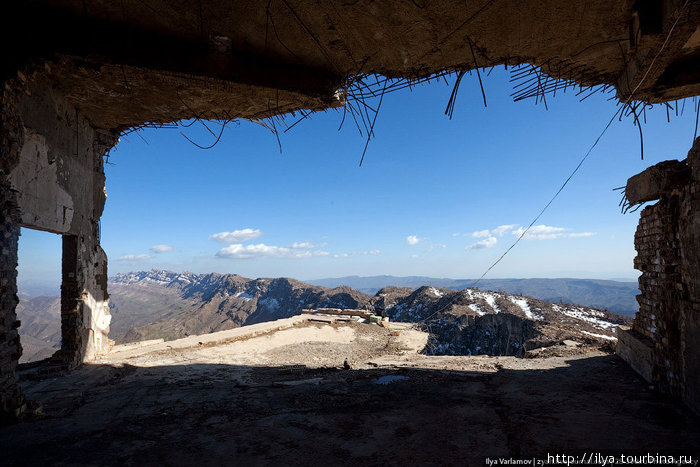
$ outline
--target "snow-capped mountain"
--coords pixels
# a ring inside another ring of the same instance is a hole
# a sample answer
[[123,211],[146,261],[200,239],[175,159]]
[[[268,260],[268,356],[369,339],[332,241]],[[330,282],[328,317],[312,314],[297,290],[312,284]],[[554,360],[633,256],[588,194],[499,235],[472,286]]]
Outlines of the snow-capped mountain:
[[432,334],[427,353],[460,355],[467,354],[512,355],[523,356],[527,350],[548,346],[567,340],[573,340],[583,343],[601,343],[615,340],[615,329],[621,324],[628,323],[631,319],[603,310],[580,306],[547,302],[524,296],[469,288],[459,291],[426,286],[413,291],[403,288],[387,288],[380,290],[370,302],[375,308],[381,310],[394,321],[415,322]]

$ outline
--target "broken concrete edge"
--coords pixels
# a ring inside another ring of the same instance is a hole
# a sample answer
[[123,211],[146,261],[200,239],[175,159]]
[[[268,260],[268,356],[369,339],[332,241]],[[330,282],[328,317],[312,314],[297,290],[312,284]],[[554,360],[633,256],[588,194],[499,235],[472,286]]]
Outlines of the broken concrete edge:
[[136,349],[140,349],[153,346],[165,342],[163,338],[146,340],[143,341],[126,343],[126,344],[113,345],[110,349],[108,353],[111,354],[115,353],[128,351]]
[[677,188],[682,188],[690,179],[690,170],[687,161],[669,160],[659,163],[628,179],[625,189],[625,195],[630,205],[634,205],[656,200],[660,199],[663,194],[668,193]]
[[[652,3],[664,4],[664,8],[639,7],[635,1],[589,1],[584,15],[574,2],[532,1],[521,7],[527,16],[507,2],[460,5],[444,0],[412,8],[388,4],[368,6],[351,2],[329,9],[312,2],[299,2],[297,13],[272,15],[275,8],[249,7],[217,1],[206,2],[207,18],[202,20],[202,9],[185,3],[174,9],[165,2],[152,8],[162,10],[157,20],[137,9],[122,9],[112,2],[99,2],[89,8],[78,8],[79,2],[7,2],[3,12],[13,27],[35,32],[24,41],[15,41],[9,27],[4,32],[7,60],[1,70],[9,74],[33,59],[58,55],[83,58],[55,74],[57,84],[86,91],[75,93],[79,102],[94,109],[95,117],[110,109],[143,102],[142,96],[131,97],[153,83],[131,75],[128,68],[141,69],[143,75],[162,69],[193,76],[191,80],[209,77],[322,93],[335,78],[368,73],[407,78],[429,72],[486,68],[499,64],[533,63],[554,78],[572,81],[581,86],[616,83],[623,100],[635,89],[635,98],[672,100],[697,94],[698,84],[693,73],[674,73],[657,83],[666,69],[694,63],[697,40],[690,40],[697,27],[698,10],[670,1]],[[169,111],[177,110],[178,101],[142,106]],[[105,79],[105,68],[110,66],[119,72]],[[576,29],[575,37],[564,32]],[[465,36],[473,47],[465,47]],[[210,104],[222,101],[212,97]],[[130,114],[143,109],[132,108]]]
[[354,316],[358,316],[365,319],[369,319],[373,314],[370,310],[356,309],[351,309],[329,308],[319,308],[317,309],[303,309],[301,313],[306,314],[329,315]]

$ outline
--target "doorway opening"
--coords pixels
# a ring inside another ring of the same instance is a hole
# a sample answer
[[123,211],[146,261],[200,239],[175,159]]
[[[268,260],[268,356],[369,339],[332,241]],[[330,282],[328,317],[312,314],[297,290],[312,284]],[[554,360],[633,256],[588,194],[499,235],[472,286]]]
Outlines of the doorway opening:
[[16,309],[17,319],[22,322],[19,328],[20,340],[23,350],[19,363],[27,363],[42,360],[52,356],[61,346],[61,312],[60,299],[62,239],[60,235],[22,227],[18,251],[18,274],[17,281],[19,302]]

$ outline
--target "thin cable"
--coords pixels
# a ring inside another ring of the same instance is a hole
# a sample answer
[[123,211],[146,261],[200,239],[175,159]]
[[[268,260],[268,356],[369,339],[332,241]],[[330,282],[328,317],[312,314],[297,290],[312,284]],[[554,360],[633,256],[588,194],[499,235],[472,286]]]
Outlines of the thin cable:
[[686,0],[679,10],[678,14],[667,35],[665,40],[659,50],[653,58],[642,78],[631,92],[625,101],[616,111],[605,126],[602,131],[580,161],[573,171],[554,195],[535,218],[508,249],[469,287],[475,287],[521,240],[539,219],[563,190],[595,148],[620,112],[627,106],[636,92],[647,77],[655,62],[667,45],[684,9],[688,4],[690,0]]

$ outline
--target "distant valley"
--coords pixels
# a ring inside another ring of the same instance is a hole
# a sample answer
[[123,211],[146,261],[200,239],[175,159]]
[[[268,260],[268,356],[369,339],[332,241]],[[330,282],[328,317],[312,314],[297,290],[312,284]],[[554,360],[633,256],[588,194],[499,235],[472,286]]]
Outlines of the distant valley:
[[[112,319],[110,337],[119,343],[158,338],[169,340],[192,335],[204,334],[300,314],[304,308],[364,308],[387,314],[392,320],[415,322],[430,329],[431,337],[426,353],[439,354],[471,354],[518,355],[529,349],[548,346],[566,339],[601,343],[613,340],[615,327],[630,320],[596,307],[590,303],[599,303],[611,310],[633,292],[630,284],[611,281],[591,281],[572,279],[489,280],[480,282],[480,288],[457,291],[460,281],[446,279],[446,286],[434,285],[441,279],[392,277],[326,279],[321,281],[355,283],[370,291],[383,280],[397,279],[392,284],[406,284],[425,279],[426,283],[416,287],[383,287],[371,294],[343,285],[332,288],[285,278],[248,279],[234,274],[198,274],[153,270],[114,275],[109,284]],[[23,293],[18,311],[22,343],[25,349],[22,362],[47,357],[60,345],[60,305],[58,297],[31,297]],[[510,290],[528,290],[557,298],[550,301],[539,299],[534,295]],[[578,301],[571,297],[580,298],[576,306],[565,303]]]

